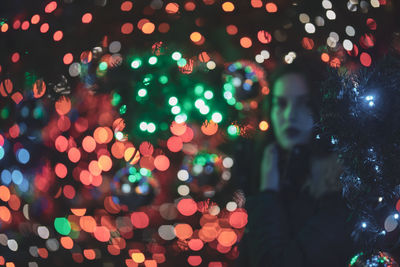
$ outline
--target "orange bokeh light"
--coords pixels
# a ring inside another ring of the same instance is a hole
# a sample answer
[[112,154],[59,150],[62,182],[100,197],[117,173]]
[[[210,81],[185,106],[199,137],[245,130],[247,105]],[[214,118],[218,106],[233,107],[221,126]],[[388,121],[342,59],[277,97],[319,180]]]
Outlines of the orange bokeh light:
[[159,155],[155,157],[154,161],[154,165],[158,171],[164,171],[168,169],[170,165],[170,162],[168,158],[164,155]]
[[28,21],[24,21],[21,26],[21,29],[24,30],[28,30],[29,29],[30,23]]
[[101,170],[106,171],[106,172],[110,170],[112,167],[112,161],[110,157],[106,155],[103,155],[99,157],[98,164]]
[[56,31],[53,36],[54,41],[60,41],[63,37],[63,32],[59,30],[60,31]]
[[53,2],[48,3],[45,8],[45,13],[50,13],[54,11],[57,7],[57,2],[55,1],[51,1]]
[[57,163],[55,167],[55,173],[58,177],[62,179],[66,177],[67,173],[68,173],[67,168],[63,163]]
[[80,150],[74,147],[72,147],[68,152],[68,158],[69,158],[71,162],[76,163],[80,160],[81,156],[81,154]]
[[43,33],[44,33],[48,32],[49,28],[49,24],[47,23],[43,23],[40,28],[40,32]]
[[321,60],[324,62],[329,62],[330,58],[330,56],[326,53],[322,53],[321,56]]
[[92,160],[89,164],[88,168],[90,172],[93,176],[97,176],[101,174],[102,170],[101,169],[99,166],[98,161],[94,160]]
[[96,239],[102,242],[108,242],[110,238],[110,232],[108,228],[104,226],[96,226],[94,230],[94,235]]
[[46,90],[46,85],[44,81],[40,79],[33,84],[32,92],[33,90],[34,96],[35,98],[39,98],[43,96],[45,94]]
[[179,5],[176,3],[170,2],[172,3],[168,3],[165,8],[166,12],[170,14],[174,14],[178,12],[179,10]]
[[121,28],[121,33],[124,34],[128,34],[132,33],[133,29],[133,24],[131,23],[126,23],[122,25]]
[[11,194],[9,199],[8,204],[11,209],[15,211],[19,210],[21,204],[21,200],[20,199],[17,195],[13,194]]
[[96,254],[94,250],[92,249],[84,249],[83,253],[85,257],[89,260],[94,260],[96,258]]
[[12,92],[13,88],[13,84],[11,80],[9,79],[5,79],[4,81],[0,83],[0,92],[3,97],[7,97]]
[[140,153],[144,156],[151,156],[153,153],[154,149],[153,145],[149,142],[145,141],[140,144],[139,149]]
[[183,240],[189,239],[193,234],[193,230],[191,226],[189,224],[185,224],[181,223],[182,224],[177,224],[174,228],[176,236],[180,239]]
[[3,32],[7,32],[9,28],[8,24],[6,23],[4,23],[1,27],[1,31]]
[[189,256],[187,260],[190,265],[193,266],[198,266],[202,263],[202,259],[201,256],[196,256],[193,255]]
[[185,133],[187,127],[186,123],[178,123],[174,121],[173,121],[170,126],[170,130],[172,134],[179,136]]
[[248,37],[242,37],[240,40],[240,45],[244,48],[250,48],[252,45],[252,40]]
[[202,35],[198,32],[195,32],[191,33],[190,37],[191,41],[195,42],[195,43],[200,41],[202,37]]
[[185,10],[190,11],[191,11],[195,10],[196,6],[197,5],[193,2],[190,1],[186,2],[184,6]]
[[70,53],[66,53],[63,58],[63,63],[66,65],[68,65],[72,63],[73,59],[73,55]]
[[203,241],[200,239],[191,239],[188,243],[189,248],[194,251],[198,251],[202,249],[204,245]]
[[183,145],[182,139],[180,137],[176,136],[171,136],[167,141],[167,145],[168,149],[172,152],[178,152],[182,149]]
[[93,17],[91,13],[87,13],[83,15],[82,18],[82,23],[83,23],[87,24],[91,22]]
[[67,186],[64,186],[63,191],[64,196],[69,199],[73,199],[75,197],[76,193],[76,192],[73,186],[69,185],[65,185]]
[[73,240],[68,236],[63,236],[65,237],[61,237],[60,242],[62,246],[66,249],[72,249],[73,247]]
[[272,13],[276,13],[278,10],[278,8],[276,4],[271,2],[266,4],[266,8],[267,12]]
[[233,230],[229,228],[225,228],[224,230],[223,228],[217,238],[218,241],[222,246],[229,247],[235,244],[237,240],[237,235]]
[[111,152],[114,157],[118,159],[122,159],[124,157],[125,145],[121,142],[116,142],[112,145],[111,150]]
[[82,146],[85,151],[89,153],[94,151],[96,147],[96,143],[95,139],[91,136],[86,136],[82,141]]
[[142,30],[144,34],[150,34],[154,32],[155,28],[155,27],[154,23],[150,22],[146,22],[143,26],[141,30]]
[[87,170],[82,170],[79,175],[79,178],[82,184],[86,185],[90,185],[92,183],[93,177],[89,171]]
[[55,141],[55,145],[56,149],[60,152],[65,152],[67,150],[68,146],[68,142],[67,138],[61,135],[57,137]]
[[[96,128],[93,134],[93,136],[95,140],[98,144],[102,144],[107,143],[111,141],[112,137],[112,133],[111,129],[107,130],[108,127],[100,127]],[[110,138],[110,130],[111,131],[111,140]]]
[[71,107],[71,102],[69,98],[65,97],[61,97],[55,104],[55,108],[57,112],[60,116],[65,115],[70,111]]
[[20,133],[20,129],[18,125],[16,124],[15,124],[9,128],[9,133],[11,138],[16,138],[18,137]]
[[224,2],[222,5],[222,9],[226,12],[230,12],[234,11],[235,7],[233,3],[231,2]]
[[79,220],[79,224],[82,230],[89,233],[93,233],[96,227],[96,223],[95,219],[91,216],[81,216]]
[[81,217],[79,216],[83,216],[86,212],[86,208],[71,208],[71,212],[75,215]]
[[18,62],[20,59],[20,54],[18,52],[14,52],[16,53],[13,53],[11,57],[11,61],[14,63]]
[[131,221],[133,226],[139,229],[143,229],[147,227],[149,224],[149,218],[147,214],[143,212],[133,212],[131,215]]
[[31,21],[32,24],[38,24],[40,20],[40,15],[36,14],[32,16]]
[[205,121],[201,127],[201,131],[206,135],[210,135],[209,136],[216,134],[218,130],[218,124],[212,121],[212,120],[210,121]]
[[133,5],[131,1],[124,1],[121,5],[121,11],[127,12],[131,10],[133,6]]
[[184,198],[179,201],[177,205],[177,208],[180,213],[185,216],[190,216],[196,213],[197,209],[197,205],[195,201],[193,199],[189,198]]
[[5,201],[3,202],[7,202],[10,198],[10,192],[9,188],[3,185],[1,186],[0,187],[0,200]]

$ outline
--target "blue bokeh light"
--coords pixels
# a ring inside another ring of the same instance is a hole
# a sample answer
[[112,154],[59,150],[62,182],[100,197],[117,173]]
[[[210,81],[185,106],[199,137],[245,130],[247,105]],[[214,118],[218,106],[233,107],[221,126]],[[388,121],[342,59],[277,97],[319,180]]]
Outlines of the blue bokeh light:
[[3,170],[1,173],[1,180],[4,185],[8,185],[10,184],[12,179],[11,174],[12,173],[8,170]]
[[18,170],[14,170],[12,173],[12,179],[13,183],[18,184],[16,185],[20,185],[21,184],[23,180],[23,176],[21,172]]
[[17,154],[17,159],[20,163],[24,164],[28,163],[30,159],[30,155],[29,151],[23,148],[22,148],[18,150],[17,149],[16,156]]

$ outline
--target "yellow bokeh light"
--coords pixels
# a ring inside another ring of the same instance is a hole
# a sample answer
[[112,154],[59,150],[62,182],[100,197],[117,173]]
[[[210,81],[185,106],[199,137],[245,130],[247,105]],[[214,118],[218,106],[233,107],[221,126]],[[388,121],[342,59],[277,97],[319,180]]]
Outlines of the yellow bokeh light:
[[230,12],[234,11],[235,7],[233,3],[231,2],[224,2],[222,5],[222,9],[226,12]]
[[132,258],[134,262],[139,263],[143,263],[145,261],[145,257],[143,253],[138,252],[134,252],[133,254],[132,252]]
[[198,32],[194,32],[190,35],[190,39],[194,42],[199,42],[201,39],[202,35]]
[[267,131],[269,127],[269,125],[267,121],[261,121],[259,124],[259,129],[262,131]]

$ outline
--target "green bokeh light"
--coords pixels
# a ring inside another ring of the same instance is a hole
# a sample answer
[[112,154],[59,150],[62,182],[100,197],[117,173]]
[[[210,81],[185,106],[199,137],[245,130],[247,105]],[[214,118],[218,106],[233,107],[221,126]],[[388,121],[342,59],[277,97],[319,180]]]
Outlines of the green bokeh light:
[[145,168],[141,168],[140,170],[140,174],[144,176],[148,176],[147,177],[151,175],[151,171]]
[[177,65],[180,67],[184,67],[187,63],[186,59],[182,58],[177,61]]
[[99,65],[99,70],[103,71],[107,70],[107,66],[108,67],[106,62],[101,62]]
[[147,90],[143,88],[141,88],[138,92],[138,96],[141,97],[145,97],[147,94]]
[[208,100],[212,99],[214,96],[213,92],[210,90],[208,90],[204,92],[204,97]]
[[121,100],[121,96],[117,93],[113,93],[113,97],[111,101],[111,104],[114,106],[120,105],[119,104]]
[[138,173],[137,172],[137,171],[135,167],[131,166],[129,169],[129,173],[132,174]]
[[141,122],[139,125],[140,130],[142,131],[146,131],[147,129],[147,123],[145,122]]
[[181,111],[181,110],[180,106],[175,106],[171,108],[171,113],[175,115],[179,114]]
[[220,123],[221,122],[223,117],[222,118],[222,114],[218,112],[214,112],[212,115],[212,120],[217,123]]
[[174,120],[178,123],[182,123],[187,121],[187,115],[185,113],[181,113],[181,114],[176,115]]
[[203,85],[199,84],[195,86],[194,90],[195,94],[199,96],[204,92],[204,88]]
[[134,59],[131,63],[131,68],[136,69],[138,69],[142,64],[142,63],[141,59]]
[[232,98],[233,96],[231,92],[227,91],[225,91],[223,96],[224,96],[225,99],[228,100]]
[[170,97],[168,101],[169,105],[174,106],[178,103],[178,99],[174,96]]
[[121,115],[125,114],[127,110],[127,106],[125,105],[123,105],[121,106],[119,111]]
[[236,136],[240,133],[239,132],[238,126],[234,125],[230,125],[229,127],[228,125],[227,131],[230,136]]
[[8,108],[6,107],[2,109],[1,112],[1,118],[3,119],[7,119],[9,117],[9,113],[10,113]]
[[228,91],[232,92],[234,89],[233,85],[230,83],[225,83],[224,86],[223,86],[226,91]]
[[151,56],[153,57],[150,57],[148,61],[150,65],[155,65],[158,61],[157,57],[155,56]]
[[54,224],[56,231],[62,235],[68,235],[71,231],[71,226],[69,222],[66,218],[60,217],[59,218],[55,218]]
[[243,108],[243,104],[241,102],[237,102],[235,105],[235,108],[238,110],[242,110]]
[[163,75],[159,77],[159,82],[162,84],[166,84],[168,81],[168,77],[164,75]]
[[33,111],[33,116],[36,120],[37,119],[43,118],[44,113],[43,112],[43,108],[41,106],[37,106]]
[[172,55],[172,59],[176,61],[180,60],[182,58],[182,54],[181,53],[176,51],[176,53],[175,51]]
[[152,133],[156,131],[156,125],[153,123],[148,123],[147,126],[147,131],[150,133]]
[[227,103],[230,105],[234,105],[236,102],[237,101],[233,98],[231,98],[227,100]]

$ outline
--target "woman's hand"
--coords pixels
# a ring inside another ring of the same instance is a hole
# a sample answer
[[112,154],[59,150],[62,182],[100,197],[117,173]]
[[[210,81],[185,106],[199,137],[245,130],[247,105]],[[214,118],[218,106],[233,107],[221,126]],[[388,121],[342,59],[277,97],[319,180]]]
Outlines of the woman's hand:
[[269,145],[264,149],[263,157],[261,163],[261,164],[260,191],[268,190],[279,191],[279,181],[278,158],[278,149],[277,144],[273,143]]

